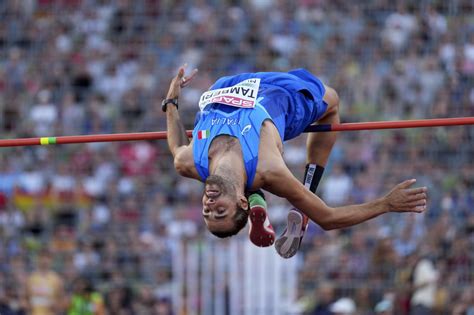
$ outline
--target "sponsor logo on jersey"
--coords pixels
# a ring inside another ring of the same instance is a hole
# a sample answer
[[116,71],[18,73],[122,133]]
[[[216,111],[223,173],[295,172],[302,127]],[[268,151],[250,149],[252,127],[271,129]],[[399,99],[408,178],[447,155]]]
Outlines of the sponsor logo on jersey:
[[260,78],[254,78],[245,80],[233,86],[214,90],[208,91],[202,94],[200,98],[199,105],[201,112],[209,104],[214,103],[218,103],[236,107],[245,108],[254,108],[256,103],[260,82]]

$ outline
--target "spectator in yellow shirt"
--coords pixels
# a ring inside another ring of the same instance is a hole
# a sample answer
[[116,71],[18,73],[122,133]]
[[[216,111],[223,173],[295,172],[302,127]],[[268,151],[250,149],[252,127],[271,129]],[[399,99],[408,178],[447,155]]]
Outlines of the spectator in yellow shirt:
[[60,314],[63,308],[63,281],[58,273],[55,272],[51,267],[52,260],[51,255],[48,251],[44,250],[39,253],[37,258],[35,270],[28,276],[27,285],[27,290],[29,309],[29,314],[34,315],[53,315]]

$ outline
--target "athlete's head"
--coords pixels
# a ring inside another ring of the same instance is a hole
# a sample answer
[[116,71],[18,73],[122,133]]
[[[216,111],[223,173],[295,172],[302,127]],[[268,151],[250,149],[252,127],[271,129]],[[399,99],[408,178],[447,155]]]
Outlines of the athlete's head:
[[231,180],[218,175],[210,175],[205,182],[205,191],[202,199],[203,207],[202,213],[207,226],[210,232],[217,236],[222,238],[231,236],[236,234],[246,225],[248,217],[248,202],[243,192],[237,191],[236,186]]

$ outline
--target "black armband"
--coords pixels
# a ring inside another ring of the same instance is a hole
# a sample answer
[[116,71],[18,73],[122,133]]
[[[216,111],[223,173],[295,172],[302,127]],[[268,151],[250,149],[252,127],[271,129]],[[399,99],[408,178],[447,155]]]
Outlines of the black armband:
[[176,98],[172,98],[174,99],[164,99],[162,102],[162,111],[165,112],[166,112],[167,108],[167,105],[170,103],[176,106],[177,110],[178,108],[178,99]]
[[316,193],[317,188],[322,177],[325,168],[316,164],[307,164],[306,166],[304,178],[303,183],[305,187],[311,191],[311,192]]

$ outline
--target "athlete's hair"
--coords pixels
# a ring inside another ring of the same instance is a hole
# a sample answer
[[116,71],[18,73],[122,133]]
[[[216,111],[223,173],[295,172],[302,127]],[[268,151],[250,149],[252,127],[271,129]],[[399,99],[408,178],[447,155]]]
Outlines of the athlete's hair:
[[248,211],[242,208],[237,204],[236,205],[236,211],[233,217],[234,225],[231,230],[223,231],[211,231],[212,234],[220,238],[226,238],[235,235],[246,226],[248,219]]

